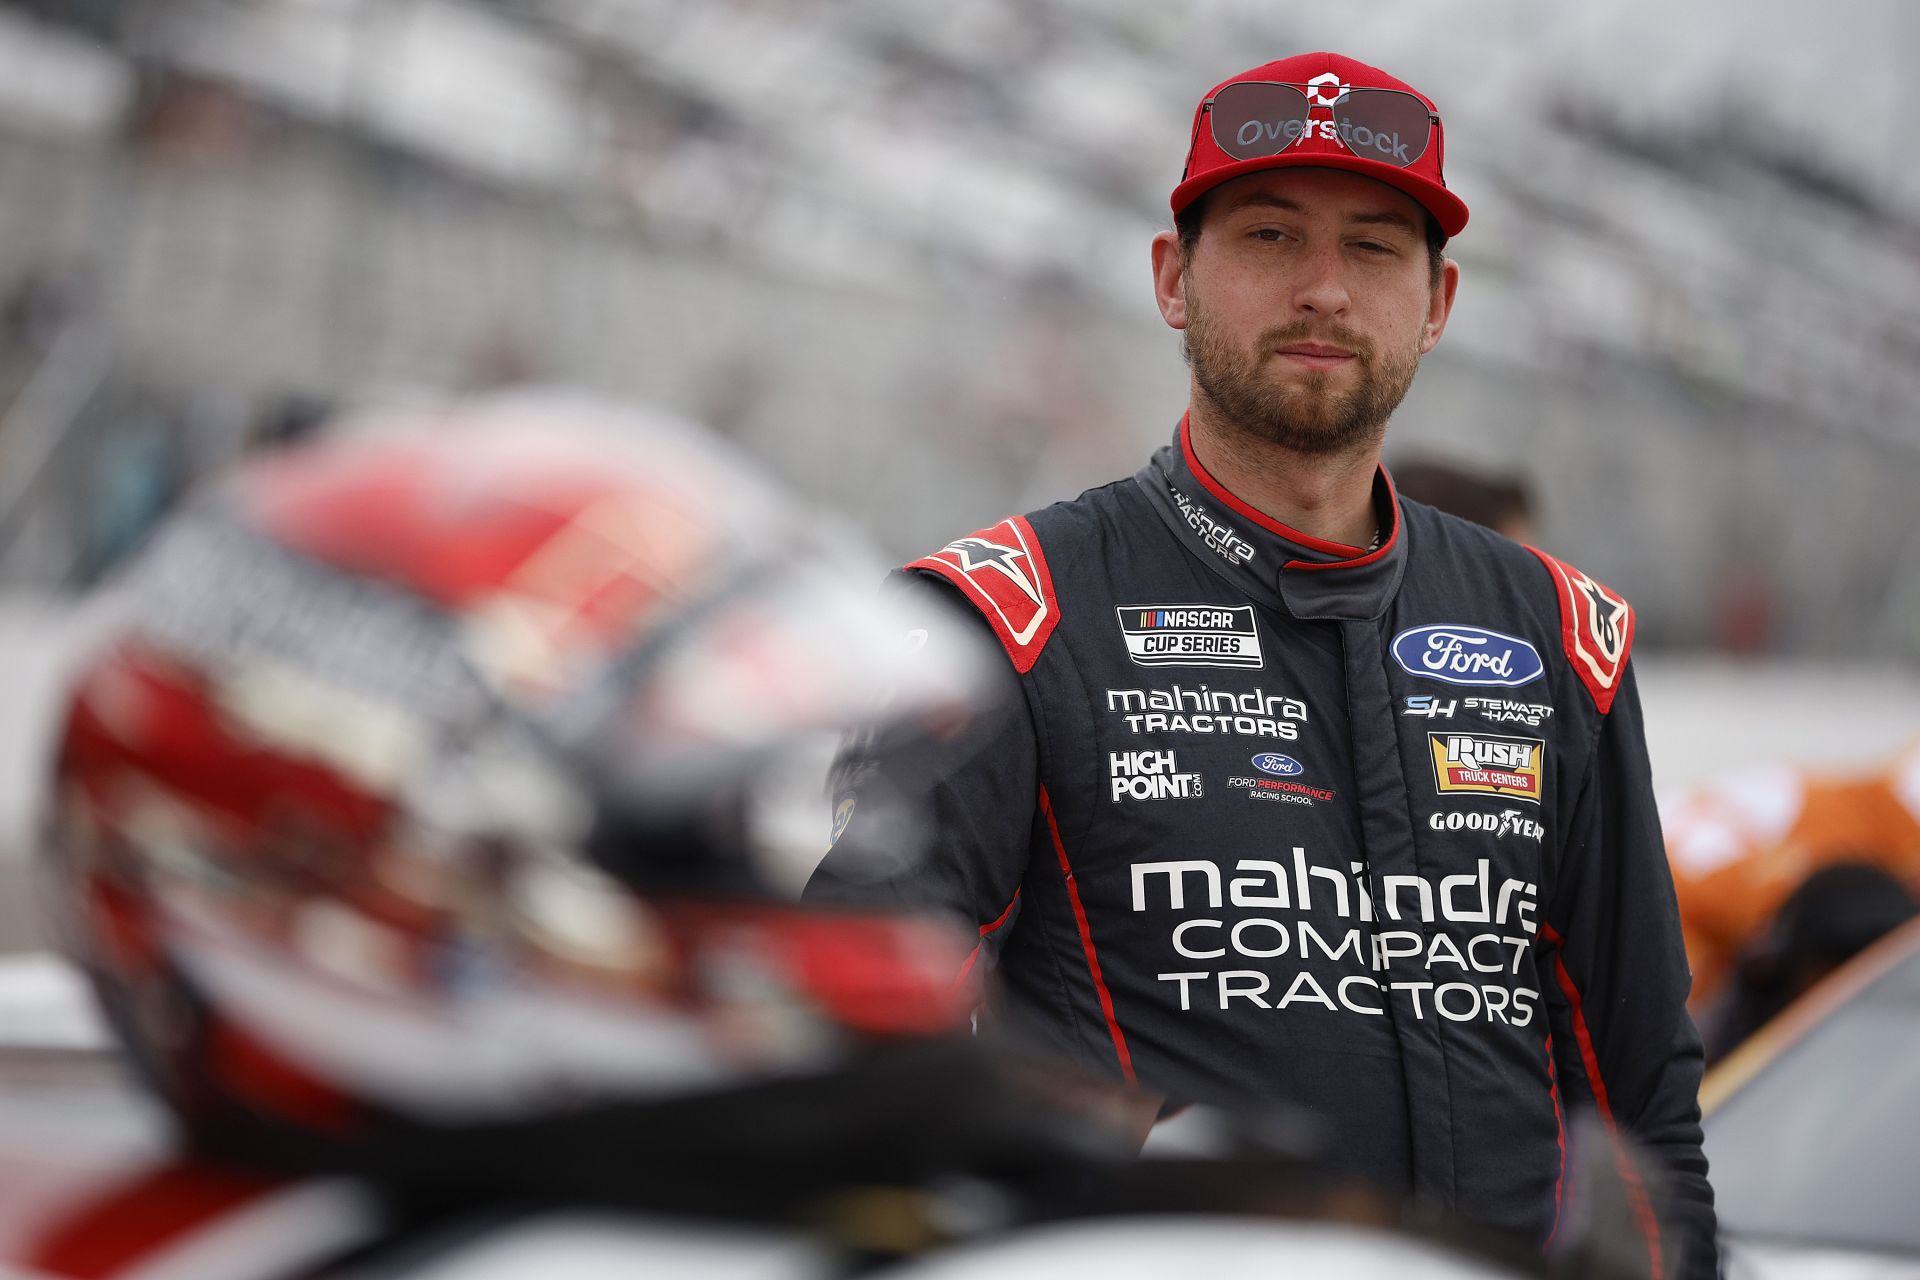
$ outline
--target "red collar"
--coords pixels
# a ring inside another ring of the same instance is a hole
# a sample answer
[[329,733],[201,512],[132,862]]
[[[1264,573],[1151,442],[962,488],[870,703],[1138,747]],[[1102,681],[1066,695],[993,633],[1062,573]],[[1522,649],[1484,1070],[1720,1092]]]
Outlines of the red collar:
[[1400,536],[1399,507],[1390,477],[1383,467],[1376,466],[1377,478],[1387,486],[1392,525],[1388,536],[1373,551],[1317,537],[1295,529],[1261,512],[1236,496],[1206,470],[1191,446],[1189,417],[1183,413],[1178,434],[1179,445],[1188,468],[1199,483],[1215,501],[1275,536],[1298,547],[1334,557],[1333,561],[1291,560],[1284,566],[1289,569],[1322,570],[1365,566],[1383,558],[1391,551]]

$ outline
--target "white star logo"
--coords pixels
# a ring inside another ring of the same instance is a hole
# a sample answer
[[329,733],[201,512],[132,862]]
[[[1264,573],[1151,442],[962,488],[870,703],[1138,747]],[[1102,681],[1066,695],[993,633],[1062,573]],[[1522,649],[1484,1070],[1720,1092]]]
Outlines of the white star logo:
[[1042,596],[1023,571],[1012,563],[1016,559],[1026,559],[1026,553],[1018,548],[1001,545],[976,536],[962,539],[950,544],[946,549],[959,557],[961,572],[970,574],[977,568],[992,567],[1016,584],[1035,605],[1044,605]]

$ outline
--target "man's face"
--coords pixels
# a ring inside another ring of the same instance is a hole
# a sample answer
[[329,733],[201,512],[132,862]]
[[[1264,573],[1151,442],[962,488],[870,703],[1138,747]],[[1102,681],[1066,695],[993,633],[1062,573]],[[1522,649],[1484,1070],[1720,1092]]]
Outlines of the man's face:
[[1387,420],[1409,388],[1421,356],[1437,342],[1452,300],[1458,270],[1449,262],[1437,287],[1431,277],[1422,210],[1404,194],[1370,179],[1330,169],[1294,168],[1257,173],[1220,186],[1211,194],[1199,238],[1189,258],[1179,258],[1177,243],[1156,243],[1155,264],[1163,315],[1184,333],[1196,394],[1211,415],[1258,438],[1304,454],[1335,454],[1377,444]]

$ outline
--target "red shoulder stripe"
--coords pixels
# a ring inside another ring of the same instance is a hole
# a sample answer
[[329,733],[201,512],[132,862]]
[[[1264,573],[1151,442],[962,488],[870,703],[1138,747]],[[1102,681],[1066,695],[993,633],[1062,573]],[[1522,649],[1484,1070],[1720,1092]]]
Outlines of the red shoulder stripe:
[[1023,674],[1031,670],[1060,617],[1050,572],[1035,533],[1026,518],[1015,516],[948,544],[940,550],[906,565],[906,569],[934,571],[955,585],[980,610],[999,637],[1017,671]]
[[1563,640],[1568,659],[1603,715],[1609,711],[1631,648],[1636,615],[1624,598],[1571,565],[1530,547],[1554,578],[1561,617]]

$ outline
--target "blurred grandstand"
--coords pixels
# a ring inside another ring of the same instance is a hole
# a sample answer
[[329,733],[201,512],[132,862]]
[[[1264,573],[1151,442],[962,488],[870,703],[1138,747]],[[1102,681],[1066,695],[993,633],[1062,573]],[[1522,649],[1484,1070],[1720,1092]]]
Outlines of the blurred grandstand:
[[[1400,70],[1434,93],[1449,121],[1448,176],[1475,211],[1453,251],[1467,272],[1454,323],[1396,420],[1392,447],[1525,477],[1541,503],[1537,537],[1636,600],[1642,648],[1899,664],[1920,651],[1920,212],[1919,99],[1905,62],[1920,42],[1920,9],[1892,0],[1832,0],[1815,31],[1792,4],[1541,6],[1516,0],[1371,5],[1365,15],[1234,0],[0,0],[0,584],[8,601],[57,599],[106,572],[184,486],[241,452],[295,437],[329,404],[531,379],[566,381],[694,415],[753,448],[803,491],[838,503],[902,556],[998,516],[1125,473],[1170,431],[1186,389],[1176,345],[1151,307],[1145,252],[1184,153],[1195,92],[1258,57],[1332,46]],[[1794,705],[1917,717],[1920,683],[1865,676],[1832,693],[1732,681],[1721,704],[1672,695],[1705,721],[1754,727],[1756,752],[1787,750]],[[36,660],[12,658],[14,737],[32,726]],[[11,653],[44,633],[15,606],[0,623]],[[1709,762],[1655,742],[1662,771]],[[1857,754],[1891,750],[1895,724]]]
[[[812,493],[842,500],[898,551],[1122,471],[1172,426],[1184,375],[1148,298],[1144,251],[1183,153],[1194,91],[1254,56],[1334,43],[1430,83],[1452,124],[1449,175],[1476,212],[1455,250],[1468,271],[1456,322],[1396,424],[1397,444],[1528,471],[1547,512],[1541,535],[1641,604],[1644,644],[1854,657],[1920,654],[1920,508],[1920,174],[1899,50],[1915,48],[1920,16],[1892,0],[1830,4],[1813,37],[1779,4],[1701,6],[1663,17],[1657,67],[1631,41],[1646,6],[1390,5],[1341,21],[1239,0],[713,0],[18,0],[0,6],[0,286],[6,287],[0,562],[13,582],[64,583],[97,575],[185,480],[301,417],[302,406],[406,388],[553,377],[661,403],[726,427]],[[1514,38],[1489,50],[1471,35],[1492,28]],[[1737,19],[1742,53],[1717,28]]]

